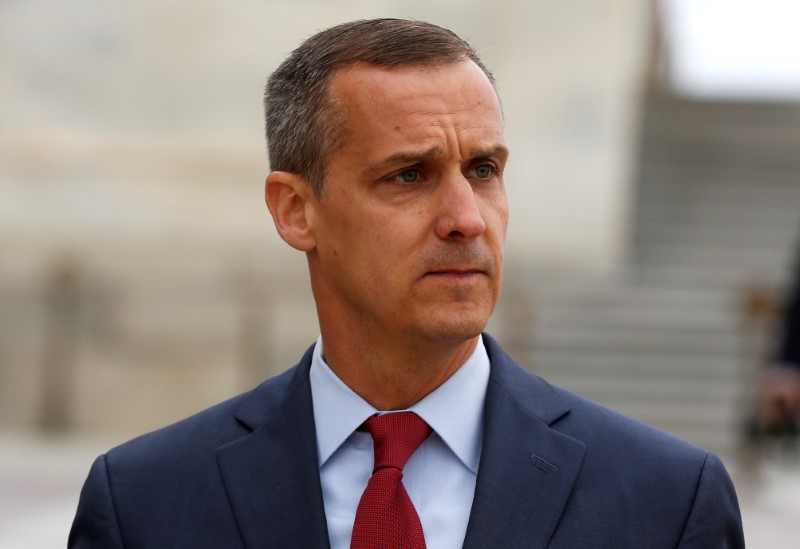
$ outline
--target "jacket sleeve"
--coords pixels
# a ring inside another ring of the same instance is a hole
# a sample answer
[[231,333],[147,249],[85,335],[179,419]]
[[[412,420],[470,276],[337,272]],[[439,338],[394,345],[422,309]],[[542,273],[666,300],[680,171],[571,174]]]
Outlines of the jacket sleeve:
[[744,549],[745,546],[741,518],[737,497],[732,482],[720,460],[714,454],[708,454],[700,476],[688,518],[678,546],[681,549]]
[[68,540],[68,549],[124,548],[109,481],[105,456],[100,456],[93,464],[88,477],[82,489],[77,511]]

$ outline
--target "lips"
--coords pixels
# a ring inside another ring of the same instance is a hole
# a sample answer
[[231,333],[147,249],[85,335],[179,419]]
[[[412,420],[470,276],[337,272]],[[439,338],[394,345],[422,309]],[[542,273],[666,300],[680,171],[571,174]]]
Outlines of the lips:
[[466,279],[477,275],[486,274],[483,270],[476,268],[465,268],[446,268],[430,271],[425,275],[431,276],[456,279]]
[[439,268],[429,271],[428,275],[429,274],[473,274],[485,272],[481,269],[476,267],[446,267],[444,268]]
[[424,273],[424,276],[449,277],[456,279],[462,279],[480,275],[489,276],[497,271],[496,267],[497,261],[490,251],[475,243],[470,245],[439,249],[429,253],[417,263],[416,268],[417,272]]

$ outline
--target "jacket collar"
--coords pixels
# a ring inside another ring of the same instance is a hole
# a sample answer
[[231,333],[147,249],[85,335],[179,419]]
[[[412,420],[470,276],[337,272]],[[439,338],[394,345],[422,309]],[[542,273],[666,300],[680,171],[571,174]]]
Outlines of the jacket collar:
[[484,441],[474,500],[464,544],[464,548],[497,547],[546,547],[562,514],[582,463],[585,447],[583,443],[559,432],[552,427],[559,419],[569,413],[569,407],[555,389],[538,377],[525,372],[516,365],[492,338],[485,335],[484,339],[491,362],[491,376],[486,398]]
[[316,440],[308,373],[311,360],[311,348],[296,367],[260,385],[244,401],[237,410],[236,418],[253,431],[248,435],[217,449],[217,459],[239,528],[247,547],[328,547],[327,526],[318,471]]
[[[583,459],[585,444],[553,429],[558,420],[569,413],[569,407],[556,390],[540,378],[521,370],[490,336],[484,333],[484,341],[492,366],[486,398],[483,448],[473,504],[464,544],[464,548],[499,547],[546,547],[570,495]],[[247,547],[329,547],[319,473],[309,376],[313,346],[294,368],[260,385],[243,401],[236,413],[237,419],[252,431],[249,435],[221,447],[217,451],[218,461],[235,516]]]

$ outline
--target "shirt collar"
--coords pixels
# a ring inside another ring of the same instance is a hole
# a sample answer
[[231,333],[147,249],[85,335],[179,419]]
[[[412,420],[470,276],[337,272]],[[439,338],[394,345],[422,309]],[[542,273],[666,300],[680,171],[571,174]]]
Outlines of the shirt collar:
[[[479,337],[475,350],[460,368],[443,384],[409,409],[423,418],[470,471],[477,473],[483,436],[483,415],[484,403],[489,377],[489,360],[481,337]],[[310,380],[319,459],[319,467],[323,466],[342,444],[367,418],[379,412],[347,386],[330,368],[323,359],[323,343],[320,335],[314,350],[309,376]]]

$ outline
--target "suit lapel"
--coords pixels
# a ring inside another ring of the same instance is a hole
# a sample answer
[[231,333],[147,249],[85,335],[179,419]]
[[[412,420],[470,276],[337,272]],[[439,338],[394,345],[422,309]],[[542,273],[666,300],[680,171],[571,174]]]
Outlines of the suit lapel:
[[296,368],[259,386],[237,411],[237,418],[254,432],[217,450],[218,462],[238,525],[248,548],[275,547],[329,547],[318,467],[315,432],[308,374],[311,356],[310,350]]
[[484,335],[492,369],[486,400],[484,440],[474,500],[464,544],[464,548],[499,547],[546,547],[562,514],[583,460],[584,444],[549,427],[553,422],[569,412],[569,408],[555,391],[542,380],[519,369],[491,338]]
[[[519,369],[489,336],[483,335],[492,369],[486,400],[484,440],[476,491],[464,544],[464,548],[501,547],[546,547],[561,516],[582,463],[584,447],[582,443],[551,428],[551,424],[570,410],[555,391],[542,380]],[[311,349],[297,367],[257,388],[237,411],[237,418],[252,430],[251,434],[217,449],[218,462],[237,522],[247,547],[328,547],[327,527],[319,477],[313,411],[308,374],[311,358]]]

